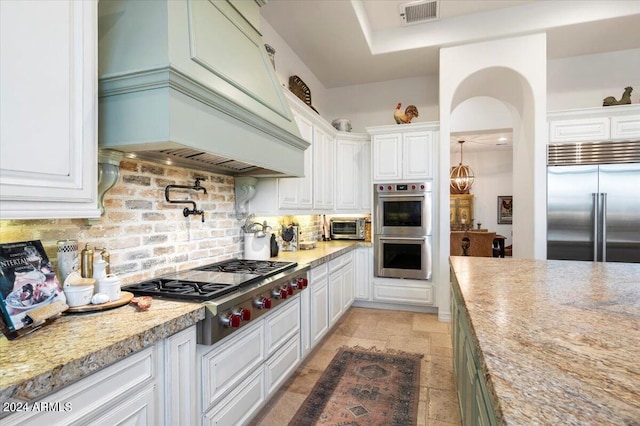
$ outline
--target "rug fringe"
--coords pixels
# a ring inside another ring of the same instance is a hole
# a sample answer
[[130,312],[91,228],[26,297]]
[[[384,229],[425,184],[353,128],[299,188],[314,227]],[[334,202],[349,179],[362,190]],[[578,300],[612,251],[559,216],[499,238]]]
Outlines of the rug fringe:
[[340,350],[352,350],[364,352],[369,352],[399,356],[422,359],[424,358],[424,353],[415,353],[391,348],[383,349],[379,349],[375,346],[368,348],[363,347],[358,345],[352,346],[343,345],[337,349]]

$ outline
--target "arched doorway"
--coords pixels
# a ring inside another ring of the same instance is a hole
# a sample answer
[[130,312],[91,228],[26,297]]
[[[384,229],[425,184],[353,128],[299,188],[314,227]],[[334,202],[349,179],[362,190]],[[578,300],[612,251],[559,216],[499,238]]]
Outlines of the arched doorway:
[[[519,242],[514,248],[513,257],[546,258],[545,166],[544,157],[546,141],[546,34],[534,35],[442,49],[440,57],[440,180],[438,198],[439,203],[438,218],[449,218],[448,166],[450,162],[449,143],[451,127],[451,115],[455,108],[468,99],[479,96],[488,96],[499,100],[507,106],[511,114],[513,126],[513,168],[517,171],[513,175],[513,238]],[[439,317],[445,321],[449,313],[448,221],[438,219],[438,266],[434,272],[437,282]]]

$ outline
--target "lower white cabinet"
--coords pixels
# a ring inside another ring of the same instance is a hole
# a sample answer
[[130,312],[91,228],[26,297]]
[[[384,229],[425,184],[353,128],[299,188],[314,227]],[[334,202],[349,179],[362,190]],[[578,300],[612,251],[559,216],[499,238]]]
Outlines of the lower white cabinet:
[[421,280],[398,279],[380,278],[374,277],[373,282],[373,301],[422,306],[431,306],[435,303],[434,298],[433,285],[431,281]]
[[328,266],[329,274],[329,320],[330,325],[334,325],[345,312],[346,312],[353,302],[354,286],[354,271],[353,252],[349,252],[329,262]]
[[358,247],[355,251],[355,260],[354,297],[356,300],[371,301],[371,288],[373,276],[373,247]]
[[37,404],[46,404],[56,408],[49,411],[39,411],[19,412],[1,421],[3,426],[16,425],[58,425],[81,424],[140,424],[155,425],[160,417],[157,413],[158,383],[158,352],[155,346],[134,354],[115,364],[43,398]]
[[312,349],[322,339],[329,329],[329,297],[328,278],[327,265],[323,264],[312,269],[309,274],[310,306],[310,343]]
[[197,400],[196,352],[196,326],[192,326],[166,339],[164,358],[165,378],[165,392],[164,415],[166,425],[190,425],[197,423],[198,415],[193,402]]
[[242,425],[247,423],[264,402],[266,398],[264,380],[264,368],[261,366],[250,375],[243,381],[234,386],[222,401],[214,406],[212,409],[203,416],[203,425],[220,426]]
[[212,346],[198,345],[197,352],[201,401],[197,405],[201,413],[202,424],[224,426],[246,424],[264,404],[266,400],[299,365],[301,358],[300,327],[300,302],[303,291],[264,316]]

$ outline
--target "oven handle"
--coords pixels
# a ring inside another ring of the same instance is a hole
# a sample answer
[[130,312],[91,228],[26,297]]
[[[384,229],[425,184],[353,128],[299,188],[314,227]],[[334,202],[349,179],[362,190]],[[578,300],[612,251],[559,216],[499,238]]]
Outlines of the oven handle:
[[416,237],[406,237],[402,236],[400,237],[391,237],[379,236],[380,241],[381,240],[407,240],[418,241],[422,241],[428,238],[428,236]]
[[380,199],[391,198],[422,198],[426,197],[427,192],[423,192],[425,193],[403,194],[390,194],[378,195],[379,200]]

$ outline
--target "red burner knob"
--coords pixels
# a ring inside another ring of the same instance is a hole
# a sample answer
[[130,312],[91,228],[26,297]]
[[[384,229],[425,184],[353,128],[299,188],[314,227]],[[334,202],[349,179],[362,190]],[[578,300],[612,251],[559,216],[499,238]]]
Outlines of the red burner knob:
[[287,286],[286,291],[288,295],[293,295],[294,291],[294,288],[291,286]]
[[264,309],[270,309],[272,306],[272,302],[271,298],[263,298],[263,305]]
[[259,299],[255,299],[254,302],[254,306],[259,309],[270,309],[272,304],[272,302],[270,298],[260,297]]
[[288,291],[285,289],[280,289],[280,294],[282,299],[286,299],[288,295]]
[[303,289],[307,287],[308,286],[308,282],[307,278],[298,278],[297,281],[297,285],[299,289]]
[[231,313],[227,315],[220,318],[221,323],[225,326],[231,328],[237,328],[240,326],[241,320],[240,315]]
[[250,321],[251,319],[251,311],[248,309],[246,309],[242,308],[239,313],[243,321]]

